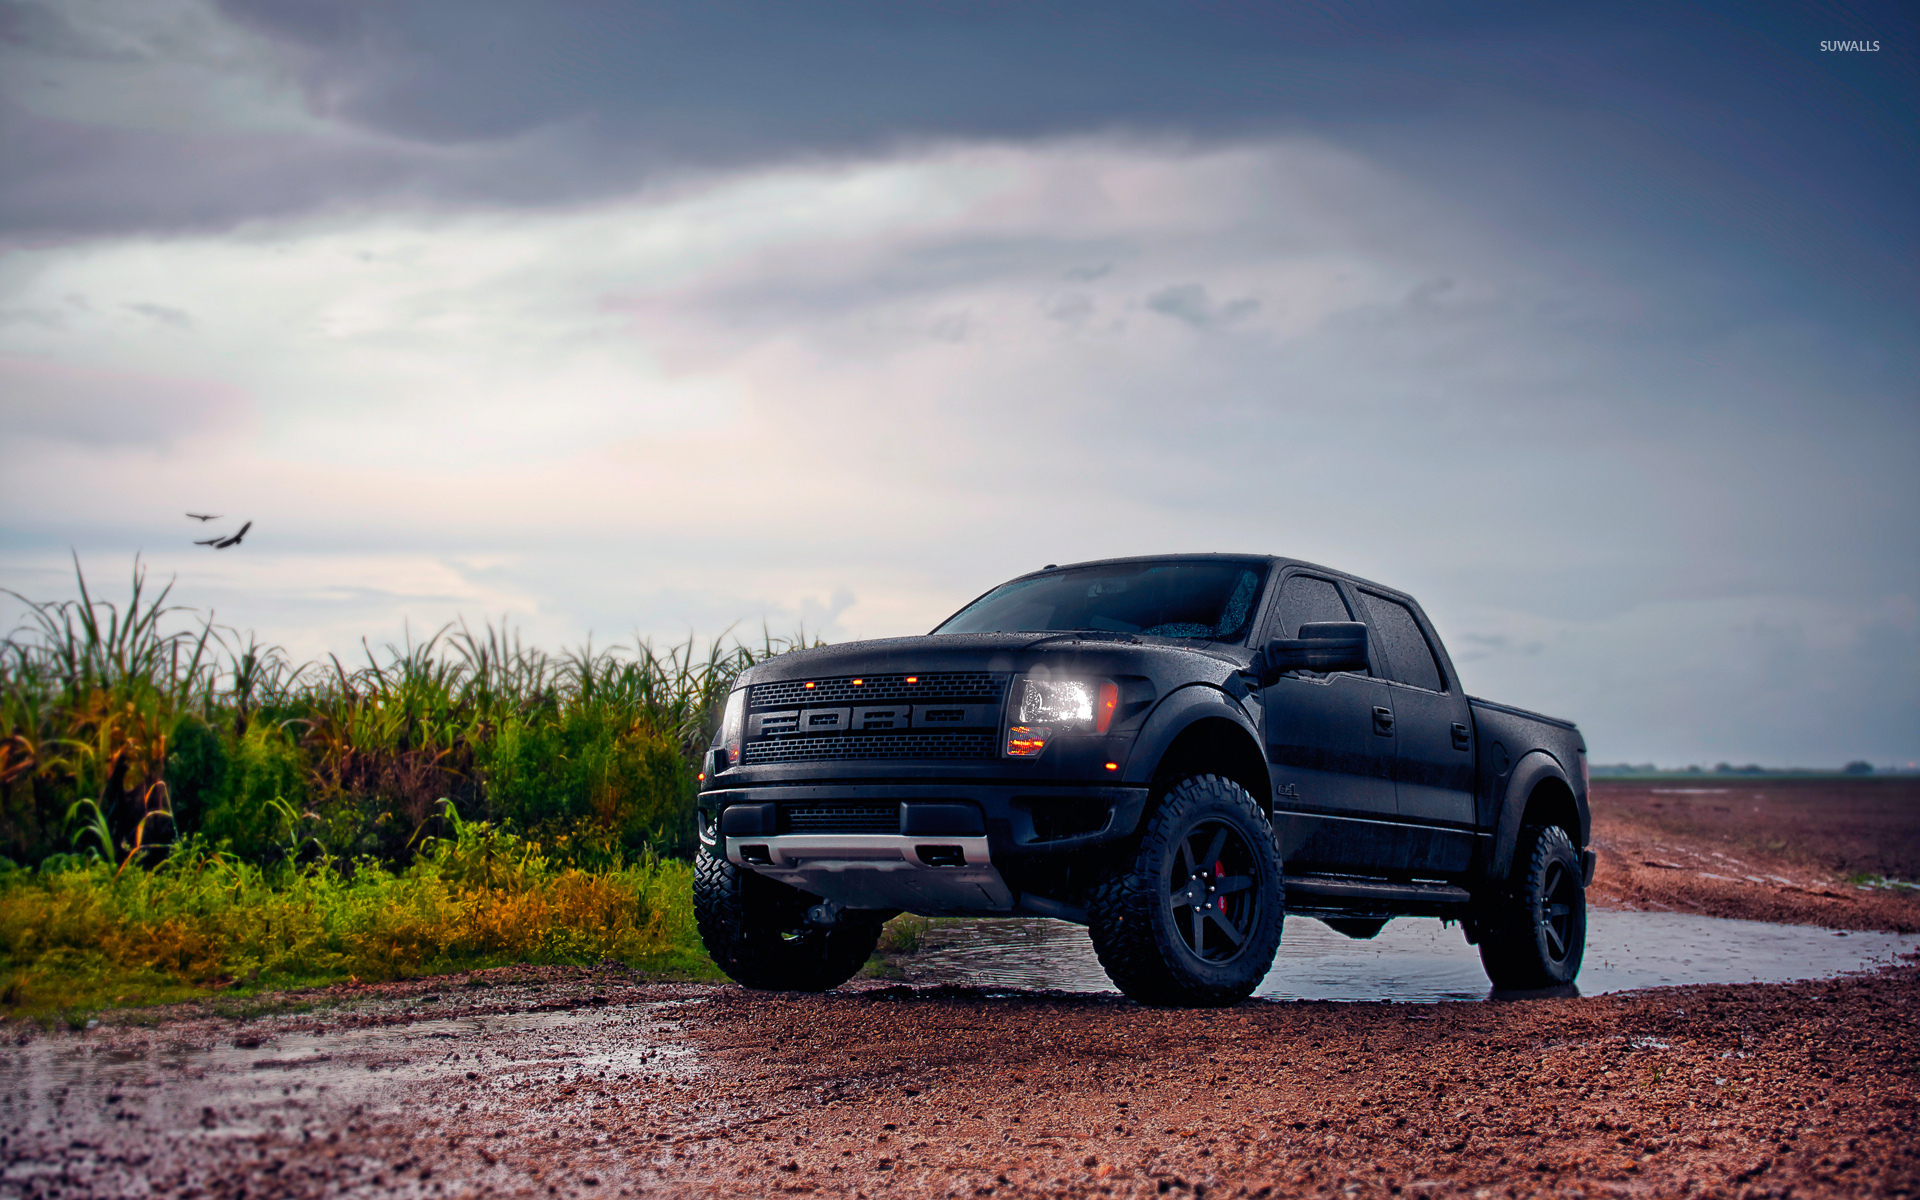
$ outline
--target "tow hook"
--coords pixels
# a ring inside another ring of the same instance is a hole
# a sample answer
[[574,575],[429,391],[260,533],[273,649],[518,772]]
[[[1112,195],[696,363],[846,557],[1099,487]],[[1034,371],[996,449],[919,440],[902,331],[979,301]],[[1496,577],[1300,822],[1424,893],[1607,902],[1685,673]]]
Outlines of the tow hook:
[[844,907],[839,903],[831,900],[825,900],[809,908],[807,914],[808,923],[816,926],[827,927],[837,923]]

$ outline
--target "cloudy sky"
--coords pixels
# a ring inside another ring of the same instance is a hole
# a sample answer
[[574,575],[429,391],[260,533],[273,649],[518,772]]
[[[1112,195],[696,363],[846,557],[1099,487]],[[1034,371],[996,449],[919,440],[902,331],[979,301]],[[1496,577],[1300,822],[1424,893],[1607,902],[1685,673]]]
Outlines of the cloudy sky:
[[[835,640],[923,631],[990,584],[1048,562],[1180,550],[1274,551],[1351,569],[1421,596],[1474,692],[1579,719],[1599,762],[1920,760],[1920,87],[1915,20],[1889,3],[1624,13],[1619,5],[915,2],[789,4],[610,0],[0,0],[0,585],[45,600],[73,594],[71,554],[118,592],[138,553],[178,599],[305,658],[467,620],[510,620],[544,646],[805,627]],[[185,509],[255,524],[241,548],[202,550]]]

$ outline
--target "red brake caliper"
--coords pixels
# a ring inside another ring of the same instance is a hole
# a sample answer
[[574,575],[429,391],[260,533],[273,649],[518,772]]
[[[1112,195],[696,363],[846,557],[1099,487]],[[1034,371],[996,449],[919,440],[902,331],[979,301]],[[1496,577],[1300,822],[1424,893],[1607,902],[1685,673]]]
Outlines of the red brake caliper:
[[[1215,905],[1218,911],[1224,914],[1227,910],[1227,903],[1225,895],[1221,894],[1216,897]],[[1214,874],[1216,878],[1223,878],[1225,874],[1224,866],[1217,858],[1214,865]]]

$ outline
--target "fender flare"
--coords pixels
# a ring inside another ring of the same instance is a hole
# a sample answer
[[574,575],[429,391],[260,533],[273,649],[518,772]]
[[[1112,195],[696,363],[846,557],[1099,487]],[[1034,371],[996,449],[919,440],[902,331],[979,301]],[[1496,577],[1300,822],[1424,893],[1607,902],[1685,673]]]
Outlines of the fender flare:
[[1548,751],[1536,749],[1523,756],[1513,769],[1502,800],[1489,862],[1488,877],[1495,880],[1505,879],[1509,875],[1528,799],[1540,782],[1548,778],[1557,778],[1573,792],[1573,785],[1562,765]]
[[[1126,783],[1142,786],[1150,785],[1168,750],[1186,730],[1199,721],[1209,719],[1225,719],[1237,726],[1246,736],[1266,771],[1265,741],[1246,711],[1224,690],[1207,682],[1184,685],[1161,699],[1147,717],[1128,757],[1123,777]],[[1270,776],[1261,792],[1253,797],[1265,809],[1273,800]]]

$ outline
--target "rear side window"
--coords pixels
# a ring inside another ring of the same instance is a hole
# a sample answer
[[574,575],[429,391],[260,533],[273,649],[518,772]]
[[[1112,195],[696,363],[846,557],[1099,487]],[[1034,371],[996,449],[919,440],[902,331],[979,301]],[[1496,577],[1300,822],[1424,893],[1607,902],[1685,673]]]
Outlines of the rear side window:
[[1445,690],[1441,673],[1430,647],[1411,611],[1403,604],[1364,591],[1362,595],[1371,617],[1372,624],[1384,643],[1390,662],[1389,678],[1438,693]]
[[1296,637],[1301,625],[1319,622],[1348,622],[1352,618],[1336,586],[1331,581],[1303,575],[1293,575],[1284,582],[1279,600],[1279,614],[1285,637]]

